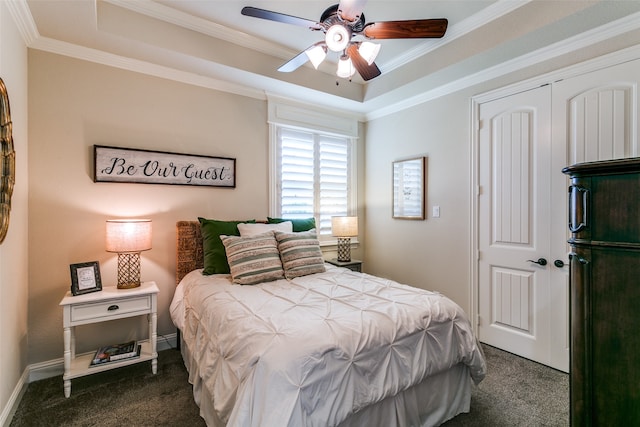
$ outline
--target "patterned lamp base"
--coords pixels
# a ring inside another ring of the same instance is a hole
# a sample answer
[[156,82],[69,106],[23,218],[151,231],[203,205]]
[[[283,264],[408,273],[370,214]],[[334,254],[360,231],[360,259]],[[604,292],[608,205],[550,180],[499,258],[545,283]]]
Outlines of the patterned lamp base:
[[347,262],[351,261],[350,246],[350,238],[338,237],[337,242],[338,240],[337,253],[337,260],[343,262]]
[[118,253],[118,280],[117,289],[128,289],[135,288],[140,286],[140,252],[134,253]]

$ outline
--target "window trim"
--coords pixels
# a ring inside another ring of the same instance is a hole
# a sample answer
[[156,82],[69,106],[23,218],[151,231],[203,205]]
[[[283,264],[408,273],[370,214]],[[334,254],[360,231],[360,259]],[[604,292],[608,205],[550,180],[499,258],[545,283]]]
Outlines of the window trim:
[[[353,116],[346,114],[337,115],[331,112],[294,103],[278,98],[268,97],[269,125],[269,188],[268,192],[269,204],[269,217],[279,217],[280,202],[276,198],[279,183],[278,174],[278,127],[287,128],[307,132],[318,133],[347,139],[349,147],[350,176],[348,185],[350,189],[347,215],[358,216],[358,120]],[[330,236],[319,239],[322,246],[337,245],[337,238]],[[358,238],[352,238],[352,244],[358,244]]]

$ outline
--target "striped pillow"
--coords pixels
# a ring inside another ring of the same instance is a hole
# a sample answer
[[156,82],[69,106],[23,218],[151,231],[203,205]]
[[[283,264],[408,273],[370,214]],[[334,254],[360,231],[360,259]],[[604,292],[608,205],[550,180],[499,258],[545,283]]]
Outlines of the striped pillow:
[[274,237],[273,230],[266,233],[249,237],[230,236],[224,235],[220,236],[225,249],[233,282],[244,285],[250,285],[284,278],[283,269],[278,249],[277,243]]
[[284,274],[287,279],[326,271],[318,239],[316,237],[315,233],[304,232],[292,233],[287,233],[275,231],[275,236],[278,243],[278,248],[284,269]]

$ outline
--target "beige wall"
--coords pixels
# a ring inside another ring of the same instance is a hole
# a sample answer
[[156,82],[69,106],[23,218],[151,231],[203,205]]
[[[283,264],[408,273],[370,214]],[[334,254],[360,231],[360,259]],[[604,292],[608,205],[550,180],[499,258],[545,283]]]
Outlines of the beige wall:
[[27,250],[28,182],[27,167],[27,49],[13,20],[5,2],[0,2],[0,75],[6,86],[8,92],[13,126],[13,138],[16,155],[16,180],[12,200],[9,229],[5,239],[0,248],[0,340],[2,351],[0,351],[0,426],[6,421],[9,415],[11,402],[17,401],[21,376],[25,372],[28,357],[27,348],[28,263]]
[[[472,154],[471,101],[473,96],[535,78],[538,84],[546,78],[553,82],[553,74],[568,67],[580,64],[579,73],[587,60],[599,59],[592,67],[602,67],[606,62],[607,54],[640,44],[640,32],[636,31],[559,57],[537,63],[517,71],[430,101],[388,116],[369,121],[367,125],[365,192],[366,229],[365,266],[367,272],[419,287],[440,292],[456,301],[468,314],[472,313],[472,235],[471,201],[474,193],[471,188]],[[391,204],[392,194],[391,169],[393,160],[427,155],[427,221],[399,220],[391,218]],[[440,218],[432,218],[432,207],[440,205]]]
[[[104,251],[105,219],[122,217],[145,217],[153,220],[153,249],[142,254],[142,280],[155,280],[160,288],[158,328],[159,335],[176,332],[167,313],[174,289],[175,221],[182,219],[194,219],[198,216],[223,219],[267,217],[267,146],[266,102],[190,86],[61,56],[29,50],[30,207],[29,226],[30,232],[29,361],[33,363],[60,358],[63,352],[62,313],[58,303],[68,289],[70,281],[69,264],[96,260],[100,262],[103,284],[115,284],[117,255]],[[229,157],[237,158],[236,189],[225,188],[109,183],[93,183],[93,144]],[[132,334],[129,319],[104,325],[81,328],[78,332],[78,351],[84,351],[110,339],[121,340],[123,331]]]
[[[467,309],[469,300],[468,274],[470,238],[469,233],[469,179],[470,149],[468,127],[468,92],[456,94],[383,118],[369,122],[367,127],[366,190],[367,244],[365,254],[366,271],[418,287],[442,292]],[[392,161],[427,156],[426,221],[392,219]],[[440,218],[431,218],[431,207],[440,205]]]
[[[170,81],[39,51],[29,50],[30,207],[29,228],[30,232],[29,363],[59,359],[63,353],[62,312],[58,304],[69,287],[69,264],[97,260],[100,264],[103,284],[113,284],[116,278],[116,255],[104,251],[105,219],[123,217],[145,217],[153,220],[153,249],[142,253],[142,280],[155,280],[160,288],[158,330],[160,335],[176,332],[167,311],[175,288],[175,221],[201,216],[220,219],[254,218],[265,219],[268,213],[268,133],[266,101],[239,96]],[[93,183],[93,144],[237,158],[236,189],[223,188],[110,183]],[[144,322],[130,319],[78,329],[78,351],[88,351],[107,341],[123,339],[122,334],[144,334]]]

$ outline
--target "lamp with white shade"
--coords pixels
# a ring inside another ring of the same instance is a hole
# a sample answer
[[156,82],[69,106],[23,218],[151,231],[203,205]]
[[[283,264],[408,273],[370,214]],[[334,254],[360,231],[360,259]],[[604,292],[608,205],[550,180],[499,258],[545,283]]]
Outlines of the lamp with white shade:
[[332,234],[338,238],[337,256],[337,260],[343,262],[347,262],[351,261],[351,252],[350,248],[351,242],[351,237],[358,237],[358,218],[355,216],[332,216]]
[[147,219],[117,219],[117,220],[106,220],[106,252],[113,252],[118,254],[118,278],[117,289],[128,289],[140,286],[140,252],[151,249],[151,241],[152,233],[151,220]]

